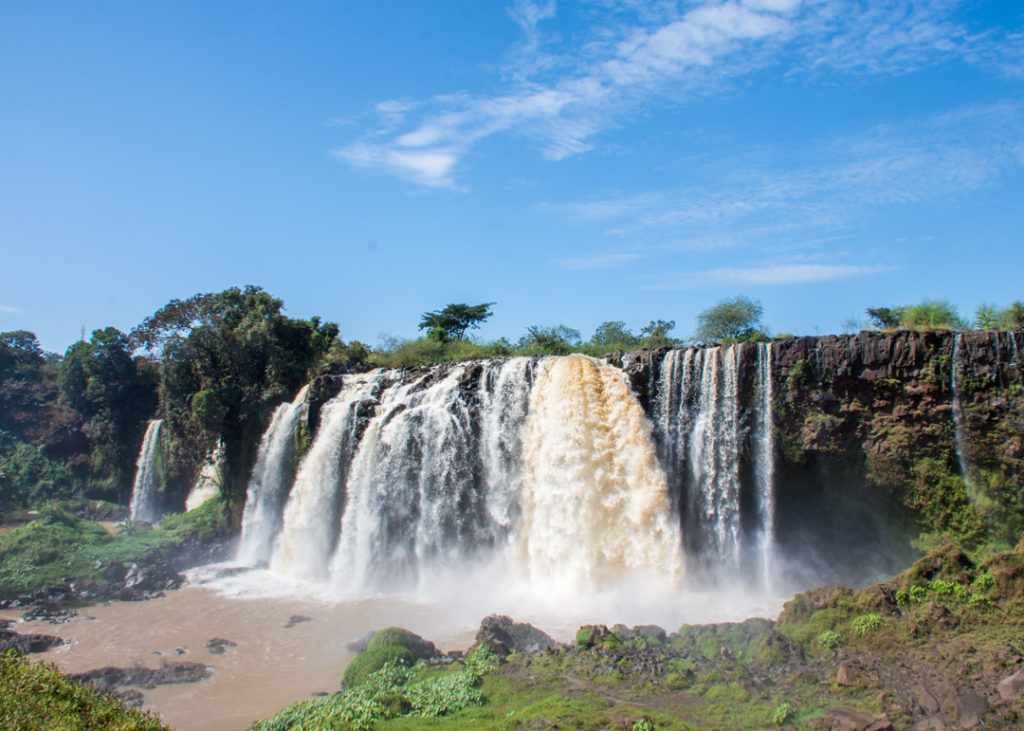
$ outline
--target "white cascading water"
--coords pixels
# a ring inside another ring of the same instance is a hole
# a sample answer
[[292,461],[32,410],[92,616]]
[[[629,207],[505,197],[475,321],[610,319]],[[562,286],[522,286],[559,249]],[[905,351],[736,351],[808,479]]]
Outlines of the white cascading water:
[[523,435],[523,467],[520,523],[512,558],[531,584],[546,592],[568,595],[597,591],[640,574],[665,584],[676,584],[682,571],[679,533],[671,521],[665,476],[657,461],[649,423],[620,370],[581,355],[543,359],[537,373]]
[[323,407],[320,414],[320,427],[312,445],[300,465],[285,508],[279,540],[271,560],[271,568],[277,572],[305,579],[321,579],[326,577],[330,552],[337,540],[339,516],[344,498],[344,488],[348,465],[358,440],[357,429],[361,403],[374,399],[382,378],[380,370],[372,373],[346,377],[340,393]]
[[690,445],[691,470],[694,489],[692,496],[706,540],[702,549],[703,555],[716,557],[718,566],[728,572],[739,568],[741,557],[740,522],[740,483],[739,474],[737,346],[703,349],[699,408]]
[[337,588],[350,592],[429,582],[432,576],[493,554],[493,549],[507,543],[509,527],[515,518],[517,485],[518,429],[525,415],[525,401],[529,392],[529,359],[519,358],[501,362],[480,364],[478,377],[465,366],[453,366],[445,373],[430,373],[414,383],[393,386],[383,393],[377,414],[367,427],[351,465],[346,488],[348,501],[331,570]]
[[519,499],[521,487],[522,444],[521,435],[529,410],[535,359],[519,357],[485,366],[481,374],[481,439],[481,454],[483,461],[487,510],[497,541],[508,538],[519,516]]
[[159,498],[164,488],[163,455],[161,433],[163,421],[159,419],[149,421],[137,462],[137,468],[130,505],[130,516],[133,521],[139,520],[154,523],[159,516]]
[[969,465],[966,454],[967,426],[960,395],[960,379],[966,366],[964,358],[963,333],[956,333],[954,337],[954,342],[951,371],[952,411],[954,426],[956,453],[961,474],[969,497],[974,500],[976,496],[968,469]]
[[773,391],[772,368],[772,343],[760,343],[758,347],[758,409],[757,438],[754,446],[755,452],[758,505],[760,516],[758,551],[761,557],[761,583],[764,588],[772,587],[774,577],[775,521],[774,448]]
[[281,527],[284,505],[295,474],[293,462],[296,452],[296,433],[305,409],[309,385],[303,387],[291,403],[283,403],[278,406],[261,441],[252,474],[247,489],[247,496],[242,521],[241,537],[236,559],[243,564],[252,565],[269,560],[274,539]]

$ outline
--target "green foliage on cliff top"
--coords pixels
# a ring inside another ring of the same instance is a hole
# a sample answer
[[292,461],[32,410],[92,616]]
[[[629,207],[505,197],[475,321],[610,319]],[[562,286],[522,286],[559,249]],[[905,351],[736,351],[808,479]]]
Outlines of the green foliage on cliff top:
[[42,663],[33,663],[13,651],[0,653],[0,727],[14,731],[93,731],[97,729],[107,729],[117,731],[162,731],[167,728],[150,712],[127,708],[119,699],[91,687],[69,680],[52,666]]
[[39,588],[69,580],[103,582],[103,569],[112,561],[119,561],[125,564],[145,562],[148,557],[158,552],[175,550],[189,541],[204,541],[228,531],[228,521],[224,501],[220,498],[214,498],[190,513],[165,517],[163,525],[152,529],[136,530],[126,527],[114,536],[98,523],[79,518],[57,507],[47,507],[40,510],[36,520],[0,537],[0,598],[10,598]]

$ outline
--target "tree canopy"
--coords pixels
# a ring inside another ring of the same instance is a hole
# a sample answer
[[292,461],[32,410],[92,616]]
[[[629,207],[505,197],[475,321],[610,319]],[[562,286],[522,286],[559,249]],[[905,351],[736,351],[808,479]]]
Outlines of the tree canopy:
[[738,296],[733,298],[724,300],[699,314],[698,321],[697,339],[703,342],[723,342],[756,339],[762,335],[763,326],[760,319],[763,313],[763,308],[761,304],[744,296]]
[[463,303],[446,305],[442,310],[424,313],[418,328],[422,330],[427,330],[430,337],[441,341],[458,340],[464,340],[467,330],[479,328],[480,324],[491,316],[491,308],[495,303],[491,302],[472,306]]

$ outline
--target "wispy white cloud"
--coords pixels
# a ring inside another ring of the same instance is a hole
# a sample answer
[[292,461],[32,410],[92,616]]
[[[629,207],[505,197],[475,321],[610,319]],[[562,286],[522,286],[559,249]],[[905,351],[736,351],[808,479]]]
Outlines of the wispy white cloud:
[[4,306],[0,305],[0,312],[11,314],[19,314],[22,312],[19,308],[11,306]]
[[425,101],[391,100],[376,105],[374,127],[335,153],[354,167],[382,170],[427,187],[454,187],[457,166],[481,139],[506,132],[534,140],[544,156],[555,161],[592,149],[596,136],[629,110],[654,98],[693,99],[727,88],[730,81],[770,67],[790,76],[833,72],[866,75],[907,73],[953,59],[985,66],[1006,74],[1018,73],[1024,53],[1024,38],[998,29],[972,33],[954,18],[963,1],[855,0],[693,0],[680,9],[673,4],[604,3],[604,13],[591,18],[586,32],[559,42],[558,52],[546,50],[544,23],[555,15],[554,1],[515,0],[507,12],[523,31],[523,41],[510,51],[503,84],[493,94],[446,93]]
[[746,286],[773,286],[817,283],[863,276],[891,271],[893,267],[843,264],[803,264],[786,263],[746,267],[725,267],[668,275],[643,287],[643,289],[662,290],[694,289],[723,285]]
[[636,260],[643,258],[643,254],[635,252],[619,253],[597,254],[586,256],[562,258],[555,259],[556,264],[565,269],[600,269],[615,268]]
[[886,206],[931,201],[984,188],[1007,173],[1024,166],[1024,101],[1008,101],[995,104],[970,107],[899,125],[885,125],[837,140],[806,141],[800,150],[778,149],[768,152],[759,166],[727,159],[690,171],[695,183],[677,188],[573,202],[542,204],[545,209],[562,211],[572,221],[609,224],[616,233],[667,232],[683,241],[708,239],[708,230],[715,230],[715,238],[755,240],[781,231],[841,226],[869,211]]

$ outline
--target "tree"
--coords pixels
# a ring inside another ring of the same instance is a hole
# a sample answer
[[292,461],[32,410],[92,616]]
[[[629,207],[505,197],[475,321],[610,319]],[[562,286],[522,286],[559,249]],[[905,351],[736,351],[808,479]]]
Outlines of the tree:
[[925,300],[918,304],[901,308],[900,324],[903,328],[917,330],[952,330],[965,328],[966,324],[960,317],[955,306],[946,300]]
[[1001,326],[1009,329],[1018,328],[1016,329],[1024,328],[1024,302],[1017,300],[1001,313],[1000,318],[1001,322]]
[[452,340],[464,340],[467,329],[475,329],[492,314],[490,309],[494,302],[471,306],[464,304],[449,304],[443,310],[424,313],[419,326],[419,330],[427,329],[429,337],[445,342]]
[[588,344],[596,350],[607,352],[619,350],[629,350],[638,347],[640,339],[626,328],[625,321],[610,321],[599,324]]
[[872,322],[877,328],[882,329],[899,328],[904,308],[898,307],[894,308],[884,307],[878,308],[868,308],[866,312]]
[[1001,314],[994,304],[983,303],[977,306],[975,314],[974,323],[976,328],[984,330],[998,329],[1001,325]]
[[155,376],[137,359],[132,359],[129,337],[114,327],[93,331],[90,341],[77,342],[69,347],[59,366],[58,384],[62,401],[82,418],[82,431],[89,441],[90,465],[94,482],[106,492],[115,491],[130,483],[136,451],[146,419],[155,411],[157,401]]
[[668,336],[669,332],[674,329],[676,324],[674,320],[663,321],[659,319],[653,320],[646,326],[641,328],[642,342],[643,347],[651,348],[667,346],[675,343],[676,341]]
[[520,350],[553,355],[564,355],[570,353],[580,343],[580,331],[563,325],[553,327],[531,326],[527,328],[527,334],[520,339],[519,344]]
[[697,339],[706,342],[724,342],[753,339],[762,335],[763,326],[760,321],[763,311],[761,304],[744,296],[739,296],[719,302],[713,307],[701,312],[698,316]]

